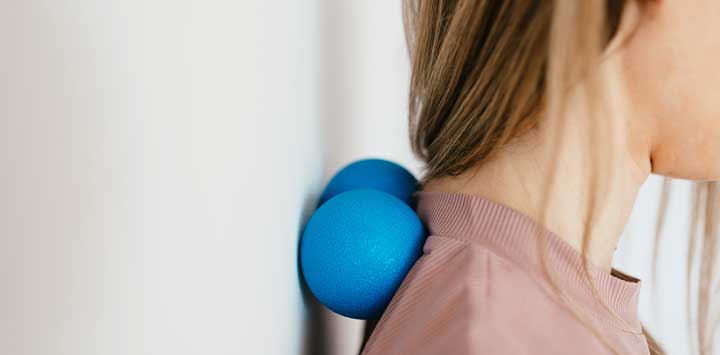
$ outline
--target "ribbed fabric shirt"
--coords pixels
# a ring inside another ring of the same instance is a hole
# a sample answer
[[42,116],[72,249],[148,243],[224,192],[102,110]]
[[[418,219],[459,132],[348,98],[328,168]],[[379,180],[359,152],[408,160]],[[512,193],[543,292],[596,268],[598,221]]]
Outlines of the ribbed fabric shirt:
[[[584,274],[581,254],[563,240],[527,216],[504,205],[476,196],[444,192],[419,192],[415,194],[417,201],[417,212],[429,232],[421,257],[411,269],[383,314],[363,351],[365,355],[390,354],[649,354],[648,345],[637,315],[640,281],[617,271],[606,272],[588,262],[589,280]],[[554,282],[550,282],[543,270],[543,263]]]

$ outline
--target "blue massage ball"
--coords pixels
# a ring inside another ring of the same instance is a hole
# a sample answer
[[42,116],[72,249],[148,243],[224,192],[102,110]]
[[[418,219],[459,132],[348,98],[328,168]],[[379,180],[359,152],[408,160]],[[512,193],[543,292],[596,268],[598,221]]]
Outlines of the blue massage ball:
[[321,205],[333,197],[341,193],[355,189],[366,188],[370,188],[380,190],[395,196],[409,205],[412,205],[412,194],[417,190],[417,181],[411,173],[401,166],[393,162],[381,159],[365,159],[351,163],[340,170],[329,182],[321,196],[319,204]]
[[340,194],[327,201],[312,216],[305,227],[300,246],[300,263],[305,280],[309,288],[319,301],[334,312],[354,319],[374,319],[379,318],[409,270],[421,254],[425,236],[423,224],[416,214],[406,203],[387,193],[372,189],[359,189]]

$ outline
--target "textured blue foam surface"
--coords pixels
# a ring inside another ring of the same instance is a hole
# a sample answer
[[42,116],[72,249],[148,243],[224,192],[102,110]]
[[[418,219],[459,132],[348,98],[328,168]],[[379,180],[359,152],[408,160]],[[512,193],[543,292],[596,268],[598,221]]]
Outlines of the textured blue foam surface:
[[366,188],[371,188],[380,190],[390,194],[404,201],[411,206],[412,195],[417,188],[417,181],[411,173],[401,166],[395,163],[381,159],[366,159],[353,162],[342,169],[331,179],[320,198],[320,205],[338,194],[355,189]]
[[301,269],[310,289],[320,302],[335,312],[348,317],[359,319],[378,319],[409,270],[421,254],[425,236],[425,230],[419,218],[409,206],[395,197],[381,191],[370,189],[360,189],[342,193],[329,200],[318,209],[307,223],[300,246]]

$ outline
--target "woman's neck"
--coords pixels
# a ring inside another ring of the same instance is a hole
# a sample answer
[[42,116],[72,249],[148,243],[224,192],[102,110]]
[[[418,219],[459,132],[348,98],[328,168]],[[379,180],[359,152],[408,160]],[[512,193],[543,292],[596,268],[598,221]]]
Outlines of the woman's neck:
[[[590,114],[587,95],[581,95],[579,88],[569,96],[569,103],[565,118],[541,121],[541,127],[501,148],[492,158],[457,176],[436,178],[425,185],[423,191],[443,191],[477,195],[508,206],[535,219],[579,251],[582,250],[583,236],[587,234],[591,237],[587,249],[590,260],[600,268],[610,271],[613,254],[633,206],[639,187],[650,173],[649,146],[638,128],[640,123],[636,117],[630,120],[629,105],[623,103],[622,87],[610,84],[603,94],[606,99],[605,114]],[[603,120],[604,129],[598,128],[593,120]],[[553,142],[562,142],[555,150]]]

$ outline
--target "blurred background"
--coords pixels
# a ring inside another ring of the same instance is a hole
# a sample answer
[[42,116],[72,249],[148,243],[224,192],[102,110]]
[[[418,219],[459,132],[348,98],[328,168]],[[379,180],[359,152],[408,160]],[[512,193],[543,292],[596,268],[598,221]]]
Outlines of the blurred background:
[[[213,354],[357,354],[364,323],[337,316],[318,305],[303,289],[297,269],[298,236],[328,178],[347,162],[364,157],[381,157],[399,162],[419,176],[422,166],[409,151],[406,123],[409,70],[399,1],[375,0],[336,1],[328,0],[245,1],[195,0],[4,0],[0,18],[0,305],[0,354],[16,355]],[[685,275],[690,184],[674,181],[660,255],[658,284],[649,275],[661,179],[653,177],[645,184],[616,257],[616,267],[643,280],[640,317],[671,354],[687,354]]]

